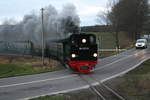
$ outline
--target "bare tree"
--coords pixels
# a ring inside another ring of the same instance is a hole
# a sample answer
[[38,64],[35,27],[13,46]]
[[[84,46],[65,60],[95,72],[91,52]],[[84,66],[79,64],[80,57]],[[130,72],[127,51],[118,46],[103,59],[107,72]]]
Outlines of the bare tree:
[[110,27],[112,32],[115,32],[116,44],[117,49],[119,49],[120,45],[119,47],[119,43],[118,32],[119,34],[118,25],[118,19],[117,21],[113,13],[113,9],[112,11],[113,7],[118,3],[116,2],[120,2],[117,0],[109,0],[108,4],[107,2],[106,10],[103,12],[99,12],[97,16],[98,18],[98,22],[101,22],[99,23],[104,24],[108,27]]
[[[109,0],[109,2],[108,2],[104,11],[100,11],[97,15],[97,20],[100,24],[105,25],[110,25],[111,23],[108,17],[108,13],[109,14],[111,10],[110,10],[115,1],[116,0]],[[112,3],[112,1],[113,1],[113,2]]]
[[145,22],[146,20],[147,22],[148,10],[148,0],[119,0],[118,2],[113,5],[110,13],[108,13],[108,18],[110,21],[113,27],[116,32],[120,31],[124,31],[130,33],[130,35],[134,38],[132,39],[136,39],[139,38],[140,34],[143,30],[143,26]]
[[[99,20],[103,20],[100,22],[107,23],[106,25],[109,25],[109,27],[112,27],[112,31],[115,32],[116,41],[116,45],[118,49],[119,47],[119,38],[118,36],[120,31],[125,31],[123,32],[130,34],[128,35],[134,39],[132,40],[135,40],[139,38],[141,33],[145,30],[144,27],[149,26],[150,21],[149,7],[148,0],[109,0],[107,7],[107,10],[103,13],[98,15]],[[147,27],[147,31],[149,28]]]
[[149,4],[148,16],[147,17],[147,21],[145,21],[143,28],[144,29],[144,33],[148,34],[149,36],[150,34],[150,6]]

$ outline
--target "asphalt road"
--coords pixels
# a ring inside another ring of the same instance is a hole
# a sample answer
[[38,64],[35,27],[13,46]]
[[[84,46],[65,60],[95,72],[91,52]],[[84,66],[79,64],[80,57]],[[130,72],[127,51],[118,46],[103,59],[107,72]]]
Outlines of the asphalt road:
[[[86,82],[81,79],[78,75],[74,74],[73,75],[71,70],[62,70],[64,71],[59,71],[46,73],[34,75],[23,76],[19,77],[7,78],[0,79],[0,100],[22,100],[40,96],[49,95],[53,94],[62,93],[78,90],[86,88],[90,87],[89,86]],[[99,63],[94,70],[95,73],[89,75],[91,76],[102,82],[103,82],[112,78],[122,75],[131,70],[135,68],[140,64],[145,61],[145,60],[150,58],[150,48],[147,49],[139,50],[134,49],[130,50],[116,56],[114,56],[102,59],[99,60]],[[83,75],[81,76],[88,80],[91,84],[95,85],[100,84],[93,79],[87,74],[88,75]]]

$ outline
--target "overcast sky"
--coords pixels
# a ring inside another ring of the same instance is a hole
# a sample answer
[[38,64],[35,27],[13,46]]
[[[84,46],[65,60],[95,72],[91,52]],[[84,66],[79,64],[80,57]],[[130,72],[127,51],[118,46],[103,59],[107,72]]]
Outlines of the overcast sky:
[[13,18],[17,20],[21,20],[22,19],[24,15],[31,13],[31,11],[36,10],[36,11],[40,11],[40,8],[45,7],[51,4],[53,6],[59,11],[62,9],[65,4],[70,3],[74,4],[77,10],[77,14],[79,15],[81,22],[81,26],[85,26],[94,25],[98,23],[96,20],[98,12],[103,11],[104,11],[108,0],[1,0],[0,3],[0,25],[3,21],[4,20],[9,18]]

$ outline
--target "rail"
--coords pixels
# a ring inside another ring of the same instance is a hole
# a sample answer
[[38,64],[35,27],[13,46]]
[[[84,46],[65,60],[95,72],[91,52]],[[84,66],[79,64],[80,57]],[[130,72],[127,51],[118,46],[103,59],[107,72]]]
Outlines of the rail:
[[111,88],[106,85],[95,78],[93,78],[90,74],[89,76],[91,79],[99,83],[99,85],[91,85],[93,84],[88,81],[89,80],[83,79],[85,78],[81,75],[78,76],[82,79],[82,80],[86,82],[86,84],[88,84],[92,92],[96,93],[96,95],[100,98],[97,100],[114,100],[111,98],[115,98],[115,100],[127,100],[118,93]]

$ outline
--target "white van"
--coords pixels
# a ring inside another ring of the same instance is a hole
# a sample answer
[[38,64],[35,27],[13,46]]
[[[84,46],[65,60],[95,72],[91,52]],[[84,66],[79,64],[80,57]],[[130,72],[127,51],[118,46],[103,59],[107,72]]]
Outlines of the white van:
[[146,39],[139,39],[136,41],[136,45],[135,43],[136,48],[147,48],[147,46],[148,44]]

